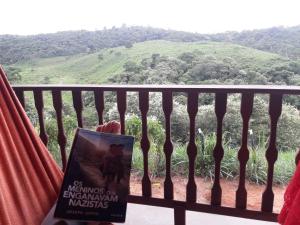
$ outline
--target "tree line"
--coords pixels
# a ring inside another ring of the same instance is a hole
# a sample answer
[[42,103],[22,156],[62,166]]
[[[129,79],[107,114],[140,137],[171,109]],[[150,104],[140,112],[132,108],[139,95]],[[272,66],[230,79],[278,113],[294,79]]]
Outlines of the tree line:
[[123,27],[117,28],[105,29],[97,31],[87,31],[83,30],[79,31],[68,31],[49,34],[43,34],[26,36],[10,35],[0,35],[0,64],[12,64],[20,61],[29,60],[33,58],[43,58],[59,56],[65,56],[83,53],[93,53],[101,49],[122,46],[131,47],[133,43],[142,42],[150,40],[190,41],[206,40],[206,36],[204,35],[178,31],[160,29],[156,28],[135,26],[131,27],[121,26]]
[[24,36],[12,35],[0,35],[0,64],[13,64],[18,62],[35,58],[42,58],[60,56],[65,56],[83,53],[92,53],[101,49],[122,46],[131,47],[133,43],[142,42],[150,40],[161,40],[189,42],[202,41],[208,41],[229,42],[269,52],[273,52],[292,59],[298,59],[300,56],[300,26],[288,28],[278,27],[266,29],[240,32],[229,32],[217,34],[203,34],[161,29],[157,28],[136,26],[128,27],[124,25],[118,28],[114,27],[110,29],[106,29],[95,31],[68,31],[49,34],[44,34]]

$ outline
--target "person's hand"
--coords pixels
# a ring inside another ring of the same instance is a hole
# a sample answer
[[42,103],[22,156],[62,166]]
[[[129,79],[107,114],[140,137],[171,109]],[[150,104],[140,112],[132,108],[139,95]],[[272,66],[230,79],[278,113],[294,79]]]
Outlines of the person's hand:
[[99,125],[96,130],[96,131],[106,133],[120,134],[121,132],[121,127],[120,122],[112,120],[114,121],[110,121],[107,123],[102,124],[104,125]]

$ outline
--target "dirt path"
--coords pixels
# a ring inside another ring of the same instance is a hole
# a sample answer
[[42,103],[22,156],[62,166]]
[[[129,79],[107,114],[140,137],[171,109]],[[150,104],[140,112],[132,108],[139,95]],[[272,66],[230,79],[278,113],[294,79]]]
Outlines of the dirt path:
[[[265,185],[258,185],[246,182],[246,187],[248,194],[248,198],[247,209],[260,210],[261,206],[261,197],[263,192],[265,188]],[[224,206],[235,207],[235,193],[237,189],[238,185],[238,180],[221,180],[221,186],[223,191],[222,200],[222,205]],[[212,182],[208,180],[196,177],[197,191],[197,202],[202,203],[209,204],[211,192]],[[174,186],[174,200],[185,200],[186,196],[186,191],[187,177],[182,177],[176,176],[172,178]],[[279,213],[283,203],[283,197],[285,189],[285,186],[274,186],[273,191],[275,196],[274,203],[274,212]],[[164,178],[153,178],[152,181],[152,193],[153,197],[162,198],[163,194],[163,190]],[[130,186],[130,190],[131,194],[137,195],[141,195],[141,177],[134,175],[131,178]]]

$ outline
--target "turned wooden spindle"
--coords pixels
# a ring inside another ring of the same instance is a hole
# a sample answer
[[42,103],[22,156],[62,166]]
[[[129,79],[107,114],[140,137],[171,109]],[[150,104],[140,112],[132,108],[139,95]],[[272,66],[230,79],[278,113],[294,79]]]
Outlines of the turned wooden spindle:
[[142,180],[142,192],[143,196],[147,197],[151,197],[152,193],[151,192],[151,182],[149,177],[148,166],[148,154],[150,147],[150,143],[148,137],[147,119],[147,115],[149,108],[149,92],[145,91],[140,91],[139,94],[139,108],[141,112],[142,124],[142,130],[141,147],[143,155],[144,171],[143,177]]
[[73,106],[75,110],[77,118],[78,126],[82,128],[83,126],[82,114],[83,106],[82,99],[82,95],[80,90],[76,90],[72,91],[73,102]]
[[67,163],[66,146],[66,136],[64,132],[64,129],[62,117],[62,100],[61,91],[57,90],[53,90],[52,93],[53,101],[53,105],[56,113],[58,130],[58,135],[57,137],[58,143],[60,147],[61,157],[63,169],[63,171],[65,171]]
[[20,102],[24,110],[25,110],[25,104],[24,91],[20,89],[16,89],[14,90],[16,95],[18,98],[18,99]]
[[189,160],[189,174],[188,181],[186,189],[186,198],[187,202],[196,202],[197,196],[197,188],[194,175],[195,173],[195,161],[197,154],[197,148],[195,142],[195,120],[198,110],[198,93],[191,90],[188,94],[188,98],[187,109],[189,117],[190,123],[190,127],[189,142],[187,148],[187,152]]
[[247,201],[247,193],[245,185],[245,179],[246,165],[249,158],[248,141],[249,120],[252,113],[253,105],[253,101],[254,95],[251,93],[246,93],[242,94],[241,106],[241,110],[240,110],[242,118],[243,123],[242,138],[242,143],[240,149],[238,153],[238,158],[240,163],[239,184],[238,188],[236,192],[236,208],[241,209],[246,209]]
[[163,110],[165,117],[165,137],[164,150],[166,165],[166,175],[164,183],[164,198],[167,199],[173,199],[174,195],[173,190],[173,185],[171,177],[171,157],[173,150],[173,145],[171,139],[171,125],[170,121],[173,104],[172,103],[172,92],[169,90],[163,92],[162,97],[162,102]]
[[105,106],[104,105],[104,95],[102,90],[100,90],[98,89],[94,91],[95,102],[95,106],[97,111],[98,117],[98,123],[99,125],[103,124],[103,114]]
[[272,189],[273,179],[274,169],[274,165],[277,159],[278,153],[277,149],[276,148],[276,141],[277,125],[279,118],[281,114],[282,106],[282,94],[271,94],[270,96],[269,107],[269,113],[271,125],[270,128],[270,135],[269,144],[268,148],[266,152],[266,157],[268,164],[267,183],[265,191],[263,192],[262,199],[262,205],[261,210],[264,212],[272,212],[273,210],[274,194]]
[[118,90],[117,93],[117,106],[120,117],[121,129],[121,134],[125,134],[125,114],[127,105],[126,100],[126,91],[122,90]]
[[211,204],[216,206],[220,206],[221,204],[222,191],[220,183],[220,179],[221,161],[224,155],[224,150],[222,144],[222,125],[224,116],[226,112],[227,98],[227,94],[225,93],[216,93],[215,102],[215,113],[217,117],[217,139],[215,147],[213,151],[213,155],[215,163],[215,172],[214,183],[211,192]]
[[44,113],[43,111],[44,109],[43,94],[41,90],[34,90],[34,96],[35,106],[37,110],[39,120],[40,132],[40,137],[44,144],[47,146],[48,142],[48,136],[46,132],[44,120]]

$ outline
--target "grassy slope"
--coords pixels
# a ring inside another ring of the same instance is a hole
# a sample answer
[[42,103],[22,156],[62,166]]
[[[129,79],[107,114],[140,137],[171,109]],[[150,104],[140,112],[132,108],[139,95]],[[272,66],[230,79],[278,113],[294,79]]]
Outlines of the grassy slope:
[[[246,67],[252,68],[257,67],[262,68],[271,66],[275,63],[288,61],[286,59],[276,54],[269,53],[229,43],[213,42],[196,42],[192,43],[180,42],[158,41],[148,41],[146,42],[138,43],[129,49],[122,47],[107,49],[91,54],[81,54],[72,56],[41,59],[32,60],[32,61],[20,63],[13,65],[22,69],[23,83],[45,83],[43,78],[47,75],[50,79],[50,83],[80,83],[84,84],[91,83],[103,83],[112,75],[122,72],[124,63],[129,60],[139,62],[144,58],[149,57],[154,53],[158,53],[161,55],[165,55],[174,57],[184,52],[198,50],[220,59],[230,57],[236,60],[238,64],[242,63]],[[104,59],[99,61],[98,57],[99,53],[103,54]],[[121,55],[116,54],[118,51]]]

